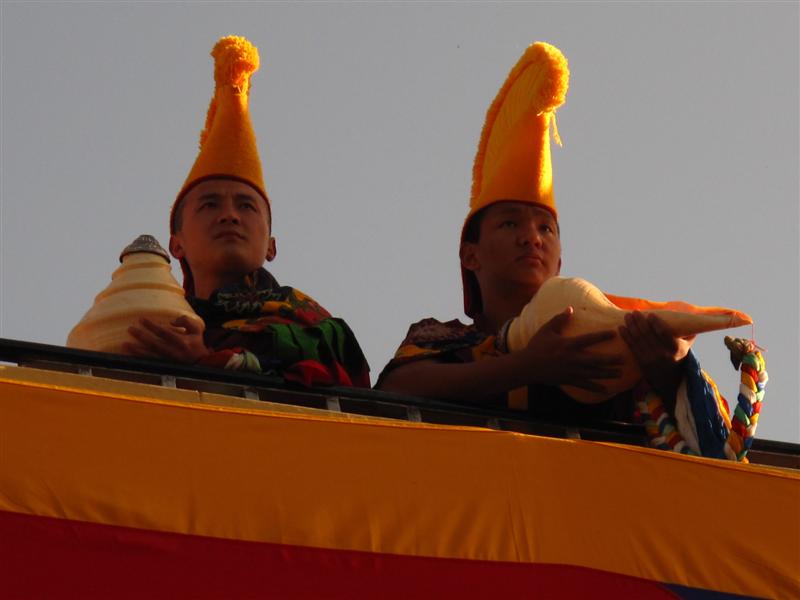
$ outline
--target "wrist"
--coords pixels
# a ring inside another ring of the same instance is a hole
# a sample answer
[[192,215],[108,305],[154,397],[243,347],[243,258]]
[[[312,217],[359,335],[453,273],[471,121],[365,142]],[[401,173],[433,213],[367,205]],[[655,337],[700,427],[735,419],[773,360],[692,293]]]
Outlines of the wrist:
[[512,388],[523,386],[531,382],[540,380],[537,371],[539,367],[538,361],[529,354],[528,347],[515,352],[510,352],[506,357],[509,367],[509,371],[507,379],[511,384]]

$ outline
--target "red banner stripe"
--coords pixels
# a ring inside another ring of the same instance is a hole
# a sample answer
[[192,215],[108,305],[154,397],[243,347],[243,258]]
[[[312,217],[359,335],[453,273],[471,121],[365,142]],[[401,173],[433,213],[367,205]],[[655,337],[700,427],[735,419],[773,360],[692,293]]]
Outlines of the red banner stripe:
[[151,598],[278,598],[375,599],[425,598],[580,597],[633,599],[677,598],[675,594],[656,582],[575,566],[431,558],[324,549],[223,539],[143,530],[4,512],[0,512],[0,596],[8,600],[27,598]]

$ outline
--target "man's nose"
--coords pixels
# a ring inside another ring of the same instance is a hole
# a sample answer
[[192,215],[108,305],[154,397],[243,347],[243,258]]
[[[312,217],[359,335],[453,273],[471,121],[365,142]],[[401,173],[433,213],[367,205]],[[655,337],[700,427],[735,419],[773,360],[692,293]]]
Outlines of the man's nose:
[[223,201],[219,215],[219,221],[223,223],[239,223],[240,219],[234,202],[229,200]]
[[531,222],[521,225],[518,230],[520,235],[518,240],[521,246],[530,244],[537,247],[541,246],[544,242],[538,227],[535,223]]

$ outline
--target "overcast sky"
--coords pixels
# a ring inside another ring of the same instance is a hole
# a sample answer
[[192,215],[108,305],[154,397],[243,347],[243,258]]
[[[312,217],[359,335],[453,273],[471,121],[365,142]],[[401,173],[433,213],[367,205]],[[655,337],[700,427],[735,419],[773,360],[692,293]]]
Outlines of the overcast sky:
[[[41,3],[4,1],[1,5],[0,335],[4,337],[59,345],[109,281],[121,249],[140,233],[152,233],[166,246],[169,209],[193,162],[213,85],[211,47],[224,34],[246,35],[260,50],[262,69],[252,78],[251,111],[273,210],[279,255],[270,268],[281,282],[301,289],[350,323],[371,363],[373,382],[413,322],[427,316],[463,319],[457,245],[468,202],[473,158],[487,107],[525,47],[536,39],[558,45],[570,62],[571,81],[566,103],[557,114],[563,146],[553,150],[555,192],[561,218],[565,275],[585,277],[609,293],[734,307],[754,317],[756,341],[766,348],[770,379],[758,437],[800,442],[798,179],[798,3],[440,3]],[[703,365],[733,403],[739,378],[728,362],[721,332],[702,335],[695,347]]]

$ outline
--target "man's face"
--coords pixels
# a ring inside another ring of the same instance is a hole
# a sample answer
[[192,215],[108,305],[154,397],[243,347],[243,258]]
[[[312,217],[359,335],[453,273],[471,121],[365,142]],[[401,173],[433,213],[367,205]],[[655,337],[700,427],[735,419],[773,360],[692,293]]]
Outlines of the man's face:
[[180,229],[170,237],[170,250],[177,259],[186,259],[195,278],[208,276],[234,279],[245,275],[261,267],[265,260],[272,260],[275,255],[275,241],[272,237],[266,203],[259,193],[247,183],[224,179],[212,179],[201,183],[190,190],[182,200],[179,217]]
[[495,204],[485,209],[480,228],[480,237],[477,243],[463,242],[461,255],[463,266],[474,272],[482,288],[488,285],[504,290],[513,287],[525,286],[535,293],[544,282],[560,272],[561,260],[561,246],[556,220],[550,212],[527,203],[509,201]]

